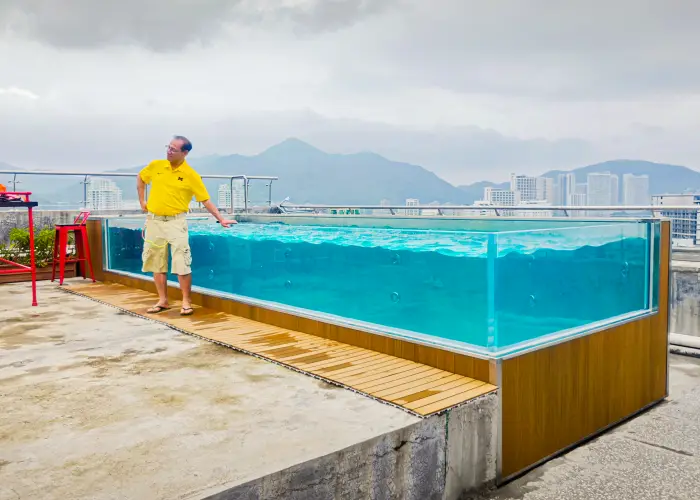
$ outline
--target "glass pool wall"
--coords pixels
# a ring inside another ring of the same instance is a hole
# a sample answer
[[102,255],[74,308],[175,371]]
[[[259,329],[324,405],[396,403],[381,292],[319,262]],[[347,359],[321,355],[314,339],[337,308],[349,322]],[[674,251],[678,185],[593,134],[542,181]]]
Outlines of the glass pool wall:
[[[491,355],[510,352],[557,337],[574,335],[655,310],[659,291],[653,286],[659,266],[660,222],[641,220],[596,221],[484,219],[400,219],[363,218],[361,226],[346,217],[342,224],[331,217],[306,219],[285,218],[285,223],[245,222],[226,230],[208,220],[189,221],[194,286],[250,302],[271,305],[294,313],[416,340],[438,346]],[[112,271],[140,275],[143,244],[141,231],[145,219],[111,218],[104,221],[106,267]],[[298,224],[301,219],[315,224]]]

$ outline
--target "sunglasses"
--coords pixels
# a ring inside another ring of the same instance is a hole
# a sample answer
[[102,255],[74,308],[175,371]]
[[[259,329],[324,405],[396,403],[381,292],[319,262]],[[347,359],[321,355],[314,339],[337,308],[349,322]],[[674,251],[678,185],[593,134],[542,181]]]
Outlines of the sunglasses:
[[172,146],[168,145],[165,146],[165,147],[168,152],[182,152],[182,150],[180,149],[173,148]]

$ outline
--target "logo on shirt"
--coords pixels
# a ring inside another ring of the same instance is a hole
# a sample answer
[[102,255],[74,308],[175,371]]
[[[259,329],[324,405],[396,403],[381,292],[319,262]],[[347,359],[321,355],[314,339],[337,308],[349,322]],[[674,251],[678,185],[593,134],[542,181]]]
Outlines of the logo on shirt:
[[180,181],[184,181],[183,177],[178,177],[179,182]]

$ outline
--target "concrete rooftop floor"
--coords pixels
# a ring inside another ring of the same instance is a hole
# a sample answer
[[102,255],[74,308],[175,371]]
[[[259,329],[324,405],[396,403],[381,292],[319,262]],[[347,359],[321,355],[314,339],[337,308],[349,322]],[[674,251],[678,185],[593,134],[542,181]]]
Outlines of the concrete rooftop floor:
[[30,290],[27,284],[0,285],[0,500],[32,498],[53,499],[176,499],[199,498],[415,423],[418,419],[400,410],[264,361],[177,332],[172,329],[61,291],[48,282],[39,286],[39,307],[30,307]]
[[[0,285],[0,500],[35,498],[49,499],[198,498],[414,423],[417,419],[399,410],[264,361],[186,336],[171,329],[60,291],[47,283],[40,285],[39,308],[30,307],[28,285]],[[670,400],[589,443],[546,464],[498,491],[472,496],[464,500],[589,500],[700,499],[700,358],[671,355]]]

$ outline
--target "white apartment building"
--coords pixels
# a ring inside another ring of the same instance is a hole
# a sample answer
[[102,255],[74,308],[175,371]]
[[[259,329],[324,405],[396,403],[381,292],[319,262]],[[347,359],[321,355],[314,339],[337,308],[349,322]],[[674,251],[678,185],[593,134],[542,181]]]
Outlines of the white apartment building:
[[486,187],[484,190],[484,201],[488,204],[498,206],[515,206],[521,202],[521,192],[519,191],[498,189],[491,187]]
[[617,189],[617,176],[614,176],[609,173],[590,173],[587,177],[587,206],[608,206],[612,205],[617,196],[612,193]]
[[630,206],[638,206],[649,205],[651,197],[650,199],[649,179],[648,175],[623,174],[623,205]]
[[510,182],[510,191],[519,192],[521,201],[538,200],[538,178],[524,175],[517,175],[512,172]]
[[659,206],[689,206],[687,210],[680,209],[668,210],[661,210],[662,216],[672,219],[672,238],[673,244],[677,245],[686,246],[697,245],[700,240],[700,228],[698,224],[700,209],[700,193],[691,193],[689,194],[678,194],[656,195],[652,197],[652,205]]
[[218,189],[218,203],[217,205],[219,209],[228,209],[232,208],[232,202],[234,209],[243,209],[245,204],[244,195],[244,187],[242,182],[234,182],[233,187],[233,195],[229,184],[221,184]]
[[122,209],[122,190],[118,187],[114,181],[104,178],[90,178],[88,182],[87,191],[87,207],[93,210],[118,210]]
[[[416,199],[410,198],[405,200],[405,206],[408,207],[415,207],[420,205],[419,199]],[[420,210],[421,209],[407,209],[406,211],[405,209],[405,214],[411,216],[416,216],[421,215]]]
[[520,217],[531,218],[540,218],[553,217],[553,211],[544,209],[544,207],[551,206],[551,204],[546,200],[531,200],[529,201],[524,201],[520,204],[523,206],[530,206],[533,208],[530,210],[521,210],[517,211],[515,215]]
[[576,178],[574,173],[569,173],[567,174],[559,174],[557,180],[555,204],[561,206],[569,206],[574,205],[572,198],[576,192]]
[[537,189],[536,200],[541,201],[545,201],[549,205],[555,205],[557,200],[556,201],[555,184],[553,178],[543,177],[536,177],[536,187]]

